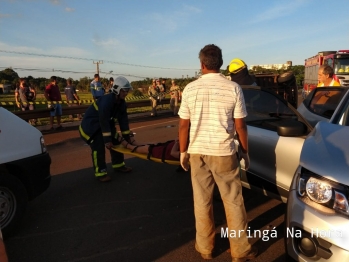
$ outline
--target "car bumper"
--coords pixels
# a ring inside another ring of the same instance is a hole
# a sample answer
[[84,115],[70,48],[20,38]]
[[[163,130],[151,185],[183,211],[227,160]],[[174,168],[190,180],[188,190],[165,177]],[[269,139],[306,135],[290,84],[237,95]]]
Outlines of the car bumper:
[[31,200],[41,194],[49,187],[51,179],[50,170],[51,159],[49,154],[47,152],[42,154],[37,155],[27,158],[7,163],[7,167],[10,171],[10,173],[17,177],[24,185],[27,191],[28,195],[28,199]]
[[285,220],[286,230],[286,244],[287,252],[290,256],[299,261],[316,261],[318,262],[325,261],[329,262],[334,261],[349,261],[349,219],[343,215],[338,214],[331,210],[313,202],[304,203],[298,196],[294,186],[292,185],[293,190],[290,191],[287,207],[287,215]]

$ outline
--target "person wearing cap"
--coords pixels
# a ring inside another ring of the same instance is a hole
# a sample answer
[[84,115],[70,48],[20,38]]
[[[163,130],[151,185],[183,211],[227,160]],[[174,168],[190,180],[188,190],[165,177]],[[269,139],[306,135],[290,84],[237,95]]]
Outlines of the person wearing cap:
[[148,91],[149,98],[151,102],[151,106],[152,110],[151,115],[152,117],[157,116],[157,109],[158,101],[157,97],[159,96],[160,89],[159,91],[157,84],[158,79],[153,79],[152,84],[153,85],[149,86]]
[[231,81],[233,81],[240,85],[251,85],[255,86],[257,85],[255,82],[254,78],[249,74],[248,69],[246,63],[242,60],[238,58],[234,58],[230,63],[228,67],[228,70],[230,74]]
[[124,155],[111,149],[114,145],[118,144],[118,132],[117,134],[115,123],[118,122],[123,137],[129,144],[134,144],[134,140],[130,131],[125,98],[132,87],[129,82],[125,77],[120,76],[115,79],[113,87],[111,89],[111,93],[104,95],[99,98],[87,109],[79,128],[80,135],[85,142],[89,145],[92,151],[92,160],[95,176],[100,182],[109,182],[111,179],[107,172],[107,167],[105,159],[105,147],[109,150],[111,155],[112,165],[115,172],[127,173],[132,171],[132,168],[126,166],[124,162]]

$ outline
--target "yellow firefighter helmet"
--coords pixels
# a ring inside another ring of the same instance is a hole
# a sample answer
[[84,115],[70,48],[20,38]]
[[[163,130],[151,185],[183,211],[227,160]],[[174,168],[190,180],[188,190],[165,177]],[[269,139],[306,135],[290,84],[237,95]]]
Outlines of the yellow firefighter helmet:
[[233,61],[232,59],[229,65],[229,72],[232,73],[236,73],[247,67],[246,63],[242,60],[238,58],[234,58]]

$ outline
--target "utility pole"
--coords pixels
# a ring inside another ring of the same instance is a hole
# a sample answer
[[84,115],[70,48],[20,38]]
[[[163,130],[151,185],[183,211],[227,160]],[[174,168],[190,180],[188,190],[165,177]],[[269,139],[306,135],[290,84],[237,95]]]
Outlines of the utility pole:
[[94,62],[93,60],[93,64],[97,64],[97,74],[99,74],[99,64],[103,64],[103,61]]

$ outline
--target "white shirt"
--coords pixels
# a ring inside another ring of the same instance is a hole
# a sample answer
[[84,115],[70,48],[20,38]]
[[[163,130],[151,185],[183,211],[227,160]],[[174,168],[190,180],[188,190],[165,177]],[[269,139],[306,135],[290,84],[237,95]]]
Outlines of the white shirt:
[[182,101],[179,113],[181,119],[190,119],[190,141],[188,149],[188,153],[193,154],[199,154],[221,156],[232,155],[235,151],[234,140],[235,128],[233,118],[243,118],[247,116],[245,104],[242,89],[238,84],[227,79],[221,73],[210,73],[203,75],[197,80],[188,84],[185,88],[182,97]]

